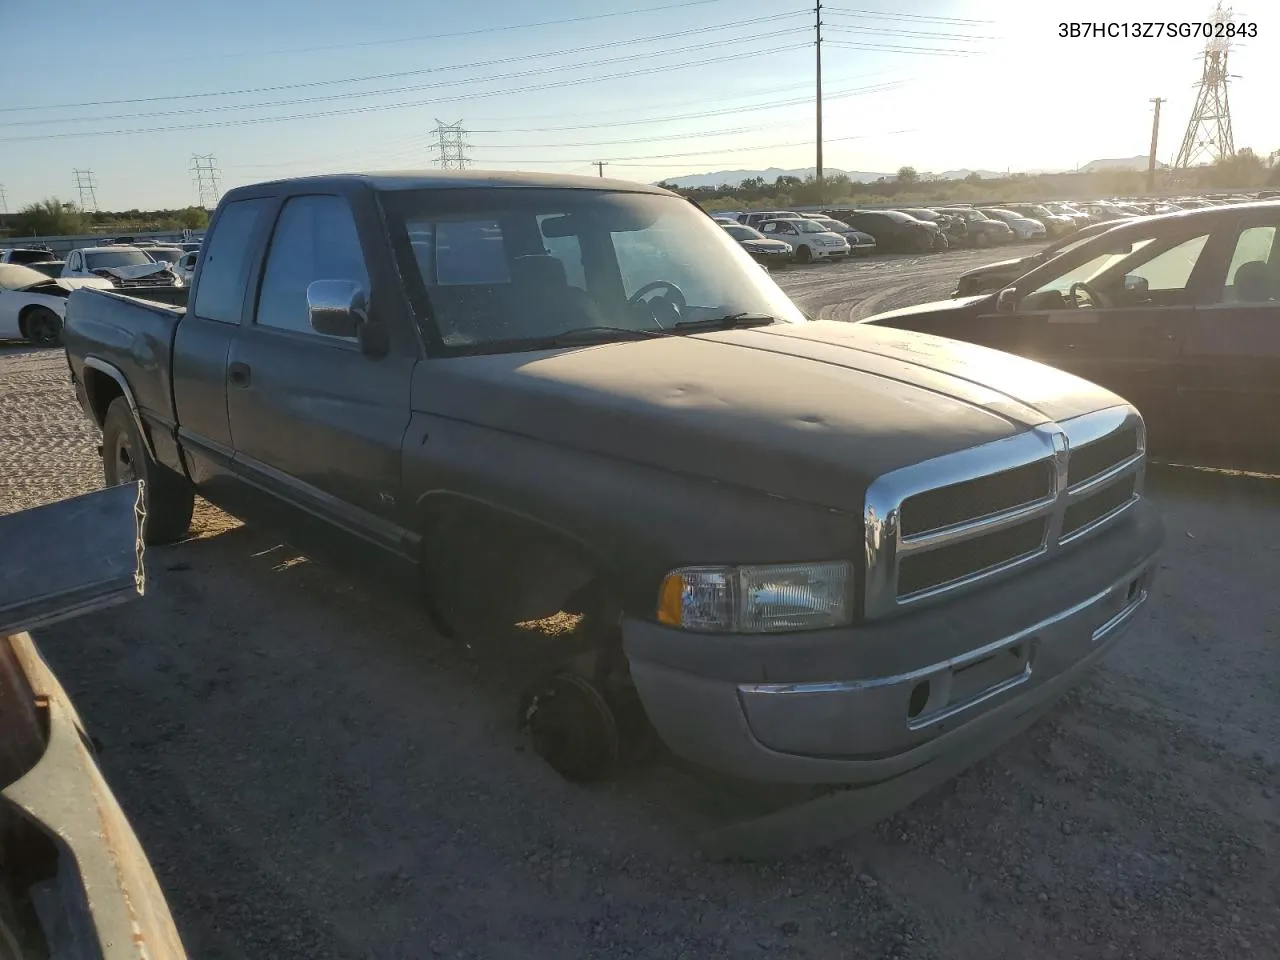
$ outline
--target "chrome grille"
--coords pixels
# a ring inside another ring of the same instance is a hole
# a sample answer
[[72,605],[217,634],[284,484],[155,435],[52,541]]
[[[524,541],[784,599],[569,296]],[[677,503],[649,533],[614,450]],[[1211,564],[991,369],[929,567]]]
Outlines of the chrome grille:
[[1110,524],[1141,496],[1145,459],[1145,433],[1140,414],[1130,406],[1119,406],[1055,424],[1046,424],[1025,433],[896,471],[874,482],[867,493],[865,611],[869,618],[884,616],[914,604],[989,580],[1047,555]]
[[900,525],[904,536],[910,536],[982,518],[1027,505],[1051,495],[1054,489],[1055,476],[1053,459],[1047,458],[1033,463],[924,492],[909,498],[902,503]]

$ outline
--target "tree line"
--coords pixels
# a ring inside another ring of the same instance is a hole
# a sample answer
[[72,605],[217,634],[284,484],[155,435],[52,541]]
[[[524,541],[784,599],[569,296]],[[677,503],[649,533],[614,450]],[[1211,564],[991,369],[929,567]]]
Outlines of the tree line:
[[[851,181],[845,174],[830,175],[819,181],[813,177],[778,176],[772,183],[759,176],[734,184],[724,184],[714,187],[680,187],[667,182],[658,184],[697,201],[711,211],[741,207],[840,206],[895,204],[904,205],[951,203],[1035,201],[1139,196],[1147,194],[1146,171],[1114,170],[1033,175],[1020,173],[998,178],[984,178],[974,172],[961,179],[940,179],[921,174],[914,166],[902,166],[895,175],[868,182]],[[1265,158],[1244,147],[1233,156],[1211,165],[1178,171],[1163,169],[1157,171],[1154,194],[1164,195],[1280,187],[1280,150]]]
[[201,230],[208,226],[209,211],[197,206],[171,210],[146,211],[94,212],[82,210],[75,204],[52,197],[23,206],[17,213],[0,216],[0,233],[6,233],[12,238],[48,236],[69,236],[108,233],[152,232],[184,229]]

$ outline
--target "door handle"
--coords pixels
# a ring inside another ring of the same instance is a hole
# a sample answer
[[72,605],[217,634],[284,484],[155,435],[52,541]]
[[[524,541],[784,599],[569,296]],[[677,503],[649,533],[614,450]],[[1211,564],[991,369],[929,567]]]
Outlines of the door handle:
[[246,387],[250,384],[251,369],[247,364],[239,362],[234,362],[228,365],[228,378],[230,383],[237,386]]

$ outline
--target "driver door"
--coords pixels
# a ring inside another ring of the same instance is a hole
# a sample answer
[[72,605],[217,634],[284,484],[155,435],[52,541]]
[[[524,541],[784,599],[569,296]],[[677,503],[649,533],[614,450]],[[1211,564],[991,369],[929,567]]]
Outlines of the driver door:
[[1210,232],[1204,229],[1190,236],[1149,236],[1135,241],[1129,253],[1102,253],[1083,261],[1076,257],[1064,272],[1020,294],[1020,311],[1010,314],[991,314],[982,318],[992,335],[983,342],[1066,371],[1107,388],[1137,407],[1146,420],[1152,450],[1173,450],[1178,439],[1177,404],[1180,355],[1194,312],[1195,291],[1204,275]]

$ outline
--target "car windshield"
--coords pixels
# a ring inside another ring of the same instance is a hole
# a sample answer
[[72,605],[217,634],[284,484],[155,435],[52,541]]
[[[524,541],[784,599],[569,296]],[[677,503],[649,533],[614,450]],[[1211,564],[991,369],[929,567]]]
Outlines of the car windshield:
[[36,283],[47,281],[49,277],[38,271],[25,266],[14,264],[0,264],[0,290],[19,290]]
[[989,217],[1008,220],[1013,219],[1021,219],[1020,215],[1004,209],[987,209],[982,212]]
[[1112,244],[1099,244],[1097,255],[1068,267],[1055,277],[1043,282],[1031,292],[1030,297],[1039,297],[1047,293],[1067,294],[1074,284],[1089,283],[1120,261],[1125,260],[1154,241],[1155,237],[1146,237],[1132,243],[1123,243],[1118,241]]
[[729,321],[725,318],[774,318],[787,323],[806,323],[804,315],[723,228],[678,197],[617,190],[543,188],[388,191],[381,196],[397,253],[426,336],[452,354],[550,348],[558,337],[589,328],[608,340],[673,330],[676,323]]
[[183,252],[180,248],[162,247],[146,248],[144,252],[157,262],[165,261],[170,262],[176,262],[182,257]]
[[904,212],[917,219],[928,221],[934,221],[940,218],[940,215],[930,210],[918,209],[909,209]]
[[116,251],[106,251],[85,254],[85,259],[88,269],[93,270],[99,269],[141,265],[153,262],[144,251],[136,249],[127,249]]
[[736,240],[747,240],[766,239],[760,232],[750,227],[742,225],[727,225],[723,228]]
[[816,221],[810,220],[798,221],[796,225],[800,233],[820,233],[829,232],[829,228]]
[[954,209],[947,212],[960,217],[967,221],[974,221],[987,219],[981,212],[971,209]]

